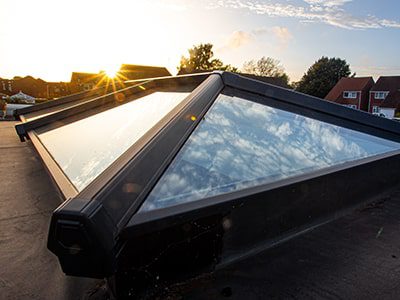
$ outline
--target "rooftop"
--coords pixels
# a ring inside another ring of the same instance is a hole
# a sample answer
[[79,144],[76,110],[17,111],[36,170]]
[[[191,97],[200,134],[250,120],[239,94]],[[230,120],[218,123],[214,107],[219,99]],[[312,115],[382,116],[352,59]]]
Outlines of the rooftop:
[[[27,140],[38,152],[65,202],[54,211],[51,218],[47,246],[57,257],[64,273],[73,276],[110,279],[113,290],[120,297],[142,297],[179,286],[177,291],[182,297],[203,295],[191,293],[204,282],[202,289],[208,293],[219,276],[223,280],[232,276],[232,286],[222,287],[224,295],[232,294],[236,274],[243,274],[261,285],[257,289],[265,296],[271,278],[265,277],[275,250],[283,253],[282,260],[291,260],[291,251],[285,251],[285,242],[305,237],[335,221],[374,201],[373,208],[378,207],[399,189],[400,159],[400,124],[389,120],[228,72],[212,73],[142,80],[115,92],[93,98],[93,94],[84,93],[16,111],[22,123],[15,126],[21,141]],[[324,244],[328,236],[341,240],[333,231],[318,234],[322,241],[314,243],[301,242],[306,260],[315,261],[318,256],[335,248]],[[288,275],[284,273],[273,286],[279,288]],[[377,240],[383,233],[383,225],[373,235]],[[314,261],[306,272],[314,274]],[[312,283],[325,277],[311,277]],[[344,243],[354,243],[350,236]],[[322,258],[316,266],[325,264]],[[280,262],[275,269],[280,273]],[[341,261],[350,255],[347,251]],[[260,259],[269,265],[258,263]]]
[[375,84],[371,90],[372,91],[388,91],[392,92],[397,90],[400,89],[400,76],[381,76]]

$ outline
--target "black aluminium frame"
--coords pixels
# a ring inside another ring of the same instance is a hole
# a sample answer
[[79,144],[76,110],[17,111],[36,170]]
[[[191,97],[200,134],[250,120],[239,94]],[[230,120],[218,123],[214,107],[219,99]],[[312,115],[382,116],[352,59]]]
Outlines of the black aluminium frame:
[[[125,152],[120,164],[115,164],[109,174],[102,175],[77,196],[66,201],[54,212],[49,233],[48,246],[59,258],[64,271],[70,275],[97,277],[111,276],[117,270],[124,270],[124,262],[130,261],[128,265],[138,267],[129,255],[151,258],[133,246],[142,240],[143,252],[154,246],[162,247],[164,240],[157,242],[148,238],[149,233],[166,232],[165,237],[171,237],[167,230],[187,224],[212,222],[217,230],[212,239],[218,236],[228,236],[229,244],[236,250],[232,253],[220,254],[218,260],[221,265],[251,252],[249,249],[257,249],[251,239],[258,245],[267,239],[271,245],[271,239],[296,227],[298,232],[306,222],[309,211],[298,205],[306,205],[316,213],[313,221],[320,223],[332,216],[332,212],[344,209],[368,199],[397,184],[396,179],[400,165],[400,150],[394,152],[344,164],[266,185],[153,211],[135,214],[147,195],[200,121],[221,91],[244,96],[248,99],[277,107],[341,126],[400,142],[400,124],[312,97],[225,72],[214,72],[197,88],[192,93],[181,107],[170,116],[143,141],[141,151],[133,153]],[[330,189],[334,190],[354,176],[358,176],[371,184],[363,191],[349,192],[347,196],[334,197],[326,194]],[[267,214],[271,221],[263,222],[265,216],[256,211],[265,212],[266,207],[280,211],[279,217],[287,210],[291,220],[282,225],[280,220]],[[234,234],[226,234],[227,230],[219,225],[243,220],[244,227]],[[183,239],[187,238],[188,232],[194,236],[205,236],[212,230],[208,224],[202,232],[186,230]],[[283,198],[284,204],[280,208],[264,199],[272,197]],[[328,202],[314,204],[310,201],[324,195]],[[380,177],[377,185],[375,176],[391,166],[391,171]],[[245,228],[257,226],[256,220],[259,228],[253,235]],[[26,127],[20,134],[27,134],[32,128]],[[293,190],[301,192],[300,202]],[[262,236],[267,227],[275,229]],[[298,209],[302,212],[296,218],[294,209]],[[236,240],[242,234],[240,244],[249,246],[240,246]],[[48,125],[55,116],[49,116]],[[308,192],[307,196],[303,190],[305,186]]]

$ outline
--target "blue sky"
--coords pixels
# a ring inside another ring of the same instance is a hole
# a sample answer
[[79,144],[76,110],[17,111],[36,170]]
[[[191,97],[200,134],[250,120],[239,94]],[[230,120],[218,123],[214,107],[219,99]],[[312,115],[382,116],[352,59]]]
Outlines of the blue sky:
[[123,63],[162,65],[174,73],[182,55],[187,55],[187,49],[196,44],[210,42],[214,44],[215,55],[226,63],[241,67],[244,61],[267,56],[280,60],[292,80],[298,80],[312,63],[323,55],[344,58],[350,63],[352,70],[360,76],[400,75],[400,0],[390,0],[222,0],[218,1],[200,0],[149,0],[145,1],[133,0],[57,0],[0,0],[0,77],[24,76],[28,74],[48,80],[69,80],[72,71],[83,71],[94,72]]

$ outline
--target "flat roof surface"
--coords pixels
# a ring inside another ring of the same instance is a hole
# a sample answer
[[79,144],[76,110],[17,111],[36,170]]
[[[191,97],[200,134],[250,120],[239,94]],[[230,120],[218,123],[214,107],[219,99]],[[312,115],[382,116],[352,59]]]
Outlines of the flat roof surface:
[[230,299],[399,299],[400,295],[400,188],[389,197],[379,199],[356,210],[345,216],[305,233],[249,259],[244,260],[207,276],[168,288],[164,296],[169,296],[173,298],[196,299],[225,299],[228,295]]
[[103,281],[69,277],[65,276],[60,267],[57,257],[47,249],[47,237],[52,211],[61,203],[61,199],[57,191],[54,187],[39,158],[30,142],[21,143],[14,129],[16,122],[0,121],[0,294],[2,299],[97,299],[103,288]]
[[[400,291],[400,188],[392,194],[332,222],[319,227],[252,258],[244,260],[214,273],[163,289],[161,293],[153,296],[160,298],[183,299],[263,299],[267,298],[292,299],[314,298],[321,299],[376,299],[398,299]],[[69,277],[64,275],[55,256],[46,248],[49,224],[52,211],[60,204],[61,199],[30,142],[20,143],[14,128],[16,122],[0,122],[0,270],[0,296],[5,299],[106,299],[103,281]]]

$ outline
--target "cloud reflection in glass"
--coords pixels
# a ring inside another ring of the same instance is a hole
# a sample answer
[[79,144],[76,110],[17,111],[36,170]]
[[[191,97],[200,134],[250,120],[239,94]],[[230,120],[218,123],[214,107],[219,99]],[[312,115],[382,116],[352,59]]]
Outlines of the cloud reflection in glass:
[[400,144],[363,133],[326,123],[306,117],[239,98],[221,94],[161,178],[142,206],[141,212],[178,204],[272,182],[347,162],[399,149]]

